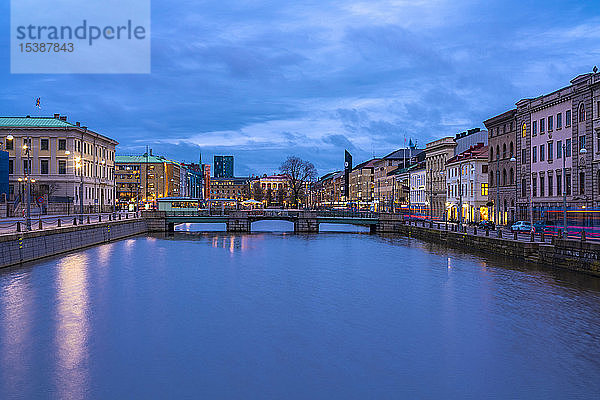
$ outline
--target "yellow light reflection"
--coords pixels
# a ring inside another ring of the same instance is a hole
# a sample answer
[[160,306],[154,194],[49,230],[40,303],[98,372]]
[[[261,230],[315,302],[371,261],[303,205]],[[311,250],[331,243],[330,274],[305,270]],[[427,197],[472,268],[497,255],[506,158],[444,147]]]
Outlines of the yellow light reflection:
[[58,394],[58,398],[85,398],[87,390],[86,386],[88,382],[87,357],[87,343],[89,330],[87,266],[90,262],[89,258],[85,252],[65,257],[58,263],[57,280],[57,303],[56,330],[57,362],[56,375]]

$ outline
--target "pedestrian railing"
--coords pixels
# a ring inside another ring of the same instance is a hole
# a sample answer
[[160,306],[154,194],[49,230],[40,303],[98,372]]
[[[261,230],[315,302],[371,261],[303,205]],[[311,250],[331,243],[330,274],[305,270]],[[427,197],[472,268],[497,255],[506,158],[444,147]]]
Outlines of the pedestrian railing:
[[138,217],[137,213],[133,212],[116,212],[118,213],[100,214],[77,214],[62,216],[53,216],[30,218],[30,226],[28,227],[27,218],[4,220],[0,220],[0,235],[31,231],[36,231],[60,228],[60,227],[93,224],[112,221],[117,221],[121,220],[134,219]]

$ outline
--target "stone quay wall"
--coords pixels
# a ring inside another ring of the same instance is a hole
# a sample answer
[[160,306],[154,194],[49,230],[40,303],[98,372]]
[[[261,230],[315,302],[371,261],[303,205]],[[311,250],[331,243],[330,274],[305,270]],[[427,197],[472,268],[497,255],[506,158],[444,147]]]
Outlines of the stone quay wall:
[[586,241],[559,239],[554,238],[548,242],[534,242],[519,240],[514,240],[510,237],[498,238],[496,232],[489,232],[490,236],[469,234],[450,230],[441,230],[430,228],[427,222],[424,227],[420,222],[416,225],[404,223],[399,215],[381,215],[380,221],[377,227],[377,233],[394,233],[427,241],[464,249],[469,251],[483,252],[510,257],[548,267],[588,273],[593,275],[600,276],[600,243]]
[[87,247],[112,241],[139,234],[145,234],[148,230],[145,219],[130,219],[126,220],[105,222],[89,225],[72,225],[54,229],[9,234],[0,236],[0,267],[5,267],[39,259]]

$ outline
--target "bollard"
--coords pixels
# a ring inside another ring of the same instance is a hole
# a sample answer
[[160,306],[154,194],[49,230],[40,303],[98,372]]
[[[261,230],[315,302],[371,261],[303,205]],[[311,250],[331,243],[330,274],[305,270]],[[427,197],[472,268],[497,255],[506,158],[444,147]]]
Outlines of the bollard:
[[584,241],[586,240],[586,234],[584,230],[582,230],[581,233],[581,240]]
[[87,219],[87,224],[90,224],[90,217],[88,214]]
[[111,221],[112,219],[111,220],[112,215],[110,213],[108,216],[108,220]]
[[74,218],[73,220],[73,224],[74,226],[77,225],[77,218]]
[[518,239],[518,235],[516,231],[514,233],[514,240],[517,240]]
[[541,232],[540,235],[541,242],[545,242],[545,236],[544,232]]
[[121,220],[121,214],[119,214],[118,219]]
[[99,215],[98,220],[98,222],[102,222],[102,217],[103,216]]
[[497,234],[498,238],[502,238],[502,230],[498,229],[498,236]]
[[21,223],[18,221],[17,220],[16,226],[17,232],[21,232]]
[[448,228],[448,225],[446,221],[445,225],[445,229],[447,232]]
[[531,237],[531,242],[535,242],[535,233],[532,231],[530,235]]
[[59,218],[57,222],[58,227],[61,227],[61,219]]
[[42,221],[40,218],[39,223],[39,230],[42,230]]
[[125,219],[128,219],[128,213],[125,214]]
[[473,235],[477,236],[477,227],[474,227],[473,234]]
[[486,237],[489,236],[489,228],[486,228],[485,235]]

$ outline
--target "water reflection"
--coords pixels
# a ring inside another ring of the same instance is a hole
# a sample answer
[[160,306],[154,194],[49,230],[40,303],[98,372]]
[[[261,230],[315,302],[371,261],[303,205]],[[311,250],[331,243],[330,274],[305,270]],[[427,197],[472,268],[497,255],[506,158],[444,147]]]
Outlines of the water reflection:
[[57,263],[56,302],[56,333],[55,337],[56,349],[56,366],[55,371],[56,389],[61,399],[82,399],[87,397],[86,393],[88,389],[88,355],[89,315],[87,269],[92,265],[88,251],[64,257]]
[[0,326],[0,376],[5,385],[8,392],[16,393],[23,392],[27,386],[28,376],[31,364],[31,348],[33,321],[33,299],[29,279],[29,271],[23,271],[12,275],[6,282],[0,285],[0,318],[2,322]]

